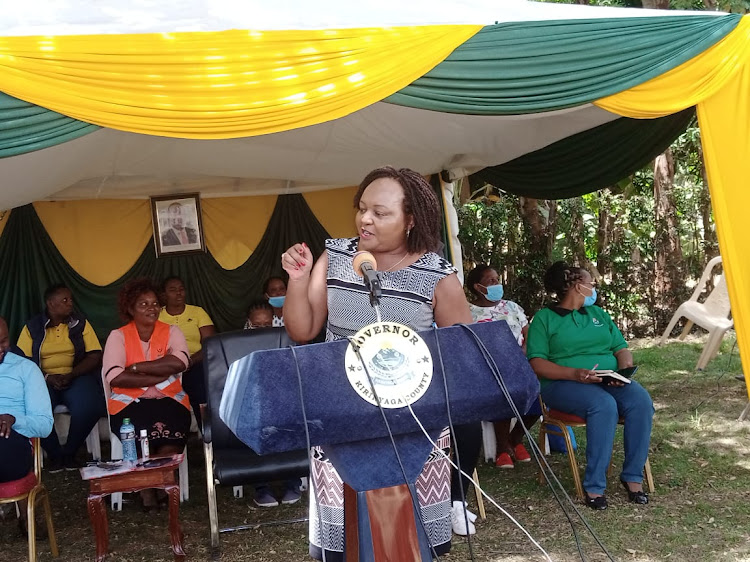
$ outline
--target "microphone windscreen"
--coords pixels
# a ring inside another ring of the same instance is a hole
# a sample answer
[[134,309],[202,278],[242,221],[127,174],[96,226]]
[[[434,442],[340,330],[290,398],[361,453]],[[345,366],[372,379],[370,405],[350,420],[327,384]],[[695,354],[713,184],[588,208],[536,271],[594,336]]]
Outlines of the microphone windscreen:
[[356,274],[361,277],[365,277],[362,273],[361,268],[362,264],[366,262],[370,262],[373,270],[377,270],[377,263],[374,257],[370,252],[364,251],[360,251],[355,254],[353,260],[353,268]]

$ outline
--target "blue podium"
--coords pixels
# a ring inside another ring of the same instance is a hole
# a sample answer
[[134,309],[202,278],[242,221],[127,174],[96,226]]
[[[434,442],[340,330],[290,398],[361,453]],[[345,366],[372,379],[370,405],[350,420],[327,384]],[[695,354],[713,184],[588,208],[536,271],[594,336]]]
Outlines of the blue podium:
[[[432,376],[414,382],[418,399],[408,408],[392,404],[383,409],[363,398],[371,387],[350,382],[351,372],[359,368],[347,354],[348,340],[255,352],[231,364],[220,408],[220,416],[236,436],[260,455],[302,449],[310,445],[321,445],[349,489],[345,493],[345,561],[350,562],[432,560],[427,538],[421,527],[414,484],[433,446],[414,419],[415,415],[434,442],[450,421],[455,425],[484,420],[509,418],[515,416],[480,348],[479,340],[498,368],[517,410],[525,413],[539,395],[539,383],[505,321],[498,321],[437,329],[419,333],[430,352],[416,357],[411,363]],[[387,371],[395,353],[388,349],[382,367]],[[369,380],[383,374],[374,372]]]

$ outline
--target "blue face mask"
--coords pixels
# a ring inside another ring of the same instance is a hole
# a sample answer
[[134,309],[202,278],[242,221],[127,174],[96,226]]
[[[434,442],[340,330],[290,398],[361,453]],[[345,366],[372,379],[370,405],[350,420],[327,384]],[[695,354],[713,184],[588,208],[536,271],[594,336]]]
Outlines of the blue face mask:
[[268,301],[271,306],[275,308],[283,308],[284,303],[285,299],[285,296],[277,296],[275,297],[270,297],[269,296]]
[[497,302],[501,300],[504,293],[504,289],[502,284],[498,284],[485,287],[487,291],[485,298],[489,301],[493,302]]
[[597,291],[595,287],[592,287],[591,290],[592,290],[592,294],[588,296],[585,296],[583,306],[587,307],[590,306],[594,305],[597,299]]

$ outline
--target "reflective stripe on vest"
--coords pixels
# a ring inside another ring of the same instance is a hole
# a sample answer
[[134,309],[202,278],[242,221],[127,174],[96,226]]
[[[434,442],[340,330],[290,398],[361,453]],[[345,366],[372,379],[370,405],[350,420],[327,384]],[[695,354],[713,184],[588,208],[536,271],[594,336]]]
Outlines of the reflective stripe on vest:
[[[134,322],[129,323],[119,329],[123,333],[126,355],[126,368],[135,363],[154,360],[165,356],[168,346],[170,325],[157,320],[149,342],[149,355],[146,359],[141,343],[141,340]],[[138,399],[147,391],[148,387],[141,387],[129,388],[112,386],[110,395],[107,402],[109,413],[114,416],[133,401]],[[181,379],[174,375],[154,386],[161,392],[189,409],[190,405],[187,395],[183,390],[181,383]]]

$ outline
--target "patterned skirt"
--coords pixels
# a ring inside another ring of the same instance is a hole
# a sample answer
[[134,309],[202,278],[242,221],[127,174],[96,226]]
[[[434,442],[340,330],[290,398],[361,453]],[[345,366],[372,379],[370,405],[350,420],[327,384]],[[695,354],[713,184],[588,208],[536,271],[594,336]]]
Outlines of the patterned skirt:
[[[315,446],[312,450],[311,469],[311,483],[309,525],[310,555],[315,558],[322,561],[324,549],[326,562],[339,562],[343,561],[344,541],[344,496],[343,481],[321,448]],[[450,550],[452,533],[451,520],[451,496],[450,492],[451,468],[448,461],[439,450],[433,450],[416,481],[416,488],[424,527],[430,544],[438,555],[446,554]],[[449,455],[450,446],[450,432],[445,428],[437,441],[438,448]]]

